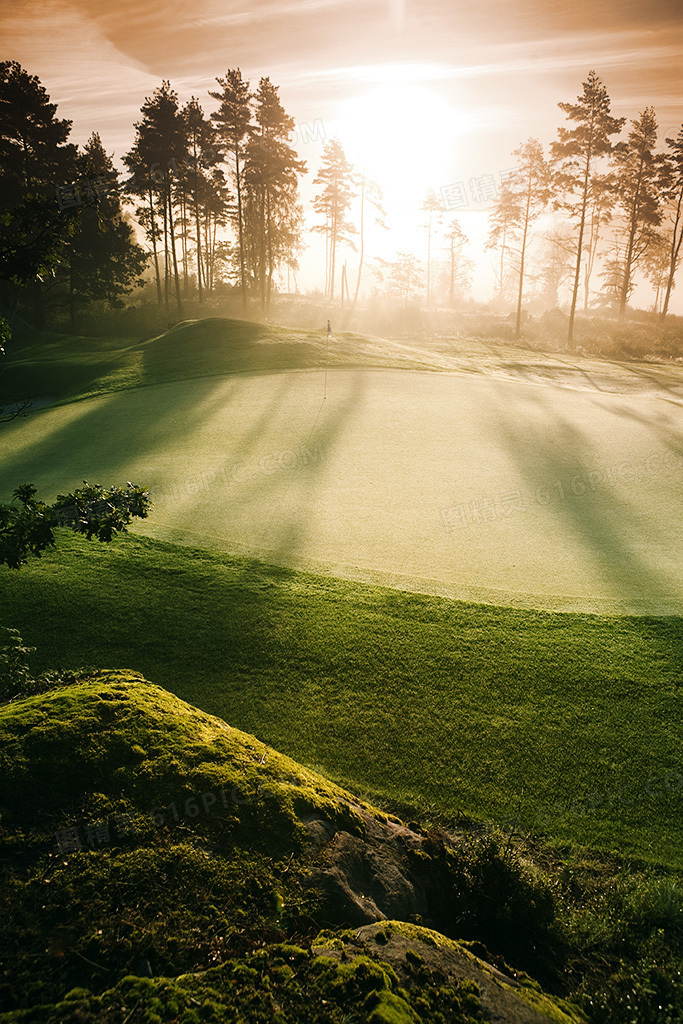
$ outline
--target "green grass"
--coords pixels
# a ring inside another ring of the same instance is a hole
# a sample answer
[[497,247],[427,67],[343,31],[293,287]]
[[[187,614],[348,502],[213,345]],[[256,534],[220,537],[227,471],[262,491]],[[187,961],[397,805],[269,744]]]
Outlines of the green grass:
[[[324,332],[297,330],[239,320],[210,318],[200,321],[184,321],[157,337],[141,341],[117,338],[90,338],[46,332],[20,337],[12,343],[2,379],[2,397],[4,401],[21,398],[26,394],[36,397],[49,396],[64,402],[126,389],[171,381],[247,371],[268,371],[321,366],[325,360],[330,365],[404,365],[405,359],[391,358],[370,340],[349,333],[339,336],[331,345],[326,345]],[[427,364],[413,357],[409,360],[411,365],[423,366]]]
[[[491,340],[491,322],[478,331],[468,319],[461,322],[451,317],[445,327],[423,336],[399,340],[338,330],[327,344],[322,319],[320,329],[303,329],[222,317],[183,321],[154,337],[142,340],[131,337],[87,337],[46,331],[17,336],[10,344],[1,379],[0,403],[29,396],[34,398],[49,397],[63,402],[164,382],[232,373],[300,369],[322,366],[366,366],[477,373],[521,371],[547,380],[564,379],[582,384],[590,373],[612,390],[643,385],[666,388],[683,380],[679,366],[642,366],[637,357],[648,354],[632,347],[609,352],[609,358],[586,354],[555,354],[553,344],[547,352],[503,336]],[[651,326],[619,325],[622,334],[653,335]],[[587,320],[589,333],[594,321]]]
[[[410,1009],[413,999],[461,1024],[479,1021],[477,990],[424,972],[408,996],[391,968],[367,956],[343,966],[281,941],[295,933],[308,947],[318,928],[310,914],[316,900],[306,886],[306,831],[298,817],[305,814],[324,819],[333,827],[361,835],[364,824],[348,803],[354,798],[271,750],[264,764],[254,738],[240,733],[127,672],[101,673],[54,684],[52,690],[0,705],[0,908],[4,921],[0,943],[0,1021],[122,1021],[134,1014],[146,1021],[242,1020],[342,1024],[349,1003],[363,1004],[368,1013],[383,1002],[393,1003],[407,1024],[415,1019]],[[76,847],[56,849],[67,841],[67,829],[76,836]],[[245,796],[231,800],[234,786]],[[429,1013],[424,1022],[444,1020]]]
[[668,865],[683,866],[683,820],[680,814],[683,761],[681,738],[683,635],[680,619],[614,618],[533,612],[467,604],[303,574],[131,536],[102,547],[62,531],[57,549],[18,572],[0,568],[1,619],[38,648],[33,668],[120,667],[135,669],[187,700],[335,780],[372,797],[442,815],[510,822],[548,835],[556,843],[573,842]]

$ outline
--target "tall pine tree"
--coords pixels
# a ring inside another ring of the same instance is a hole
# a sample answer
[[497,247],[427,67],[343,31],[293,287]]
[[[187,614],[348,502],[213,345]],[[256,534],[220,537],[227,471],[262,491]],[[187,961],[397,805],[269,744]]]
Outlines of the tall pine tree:
[[517,167],[506,181],[507,191],[515,208],[515,212],[511,226],[517,242],[516,251],[518,258],[518,280],[515,337],[519,339],[521,332],[523,291],[532,228],[535,222],[547,208],[551,197],[550,178],[550,170],[543,153],[543,148],[538,140],[531,138],[513,153],[518,158]]
[[0,302],[9,309],[15,309],[22,287],[29,292],[29,304],[38,327],[43,325],[43,278],[56,272],[78,211],[77,197],[71,191],[72,205],[65,205],[66,187],[73,184],[76,172],[76,146],[67,142],[72,122],[55,117],[57,108],[36,76],[31,76],[15,61],[2,61],[0,65],[0,287]]
[[186,163],[188,156],[187,129],[179,108],[177,94],[166,80],[155,91],[151,98],[147,97],[141,109],[142,119],[135,123],[136,135],[132,149],[123,159],[135,179],[129,186],[134,193],[145,197],[149,204],[151,235],[154,241],[157,221],[160,216],[163,226],[164,254],[164,299],[167,310],[169,306],[169,281],[174,280],[177,308],[180,315],[182,308],[177,257],[173,186],[178,178],[178,167]]
[[622,226],[619,234],[622,271],[619,295],[619,315],[623,317],[633,285],[633,272],[654,238],[654,230],[661,222],[660,201],[658,188],[659,162],[654,152],[657,140],[657,125],[654,109],[648,106],[633,123],[627,141],[615,146],[616,178],[616,198],[623,215]]
[[295,121],[284,111],[276,88],[268,78],[262,78],[255,96],[254,127],[245,148],[244,173],[244,204],[246,257],[262,309],[269,307],[275,270],[290,261],[301,246],[302,211],[298,199],[298,178],[307,168],[288,142]]
[[420,209],[427,214],[427,218],[426,222],[423,226],[427,231],[426,289],[426,299],[428,308],[431,304],[431,270],[432,258],[431,254],[432,246],[432,235],[434,230],[441,222],[444,210],[443,204],[437,195],[433,188],[429,188]]
[[660,189],[667,217],[668,251],[669,255],[664,297],[661,314],[663,320],[666,316],[677,271],[683,256],[683,124],[676,139],[666,138],[666,144],[670,151],[662,161],[660,183]]
[[230,157],[231,167],[231,177],[236,193],[236,206],[234,217],[238,247],[239,271],[239,282],[243,309],[247,309],[247,283],[246,250],[243,201],[243,169],[245,145],[252,131],[251,95],[249,89],[249,82],[244,80],[240,68],[227,71],[225,77],[215,79],[221,87],[221,92],[210,91],[209,95],[220,102],[219,109],[211,115],[219,136]]
[[576,103],[558,103],[559,107],[565,112],[572,126],[558,128],[558,141],[551,143],[551,151],[556,170],[555,185],[558,196],[558,205],[567,210],[578,225],[578,234],[576,242],[576,255],[568,331],[568,348],[572,350],[575,315],[580,284],[587,216],[589,207],[591,183],[597,161],[612,152],[611,136],[619,134],[625,122],[625,118],[613,118],[610,113],[611,103],[605,87],[596,72],[591,70]]
[[322,186],[320,193],[312,199],[315,211],[325,217],[324,225],[316,225],[313,230],[324,233],[326,241],[326,294],[330,301],[334,301],[337,251],[340,245],[345,243],[353,246],[352,237],[357,231],[347,215],[355,194],[352,190],[353,184],[353,169],[346,157],[338,138],[326,142],[323,152],[322,165],[313,184]]
[[70,320],[74,326],[77,307],[90,300],[104,300],[114,306],[120,304],[122,296],[130,291],[142,272],[148,260],[147,254],[135,241],[133,228],[123,217],[118,190],[118,175],[111,158],[104,149],[98,134],[94,133],[77,159],[78,185],[84,205],[80,211],[75,229],[68,240],[65,268],[68,279]]

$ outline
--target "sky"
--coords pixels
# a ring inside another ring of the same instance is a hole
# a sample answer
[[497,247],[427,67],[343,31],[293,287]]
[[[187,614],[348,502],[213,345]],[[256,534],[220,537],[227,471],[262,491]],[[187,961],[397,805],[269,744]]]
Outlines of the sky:
[[[239,67],[255,88],[262,75],[278,86],[284,107],[298,125],[294,144],[310,170],[301,189],[311,224],[313,215],[308,206],[325,139],[337,134],[350,160],[381,181],[390,211],[389,231],[377,234],[376,245],[390,250],[419,248],[421,215],[417,211],[427,189],[434,188],[473,240],[475,258],[486,235],[486,211],[505,171],[515,166],[513,150],[532,135],[547,146],[565,120],[557,102],[575,100],[590,69],[596,70],[609,90],[613,115],[634,118],[647,104],[655,107],[662,139],[677,134],[683,120],[683,0],[572,0],[492,0],[482,5],[451,0],[193,0],[134,3],[122,0],[25,0],[20,4],[0,0],[0,35],[3,59],[13,59],[41,80],[61,116],[73,120],[72,141],[83,144],[95,129],[117,164],[133,142],[135,122],[145,98],[167,77],[183,102],[195,94],[208,113],[216,106],[207,94],[228,68]],[[302,260],[303,285],[325,284],[316,246]]]

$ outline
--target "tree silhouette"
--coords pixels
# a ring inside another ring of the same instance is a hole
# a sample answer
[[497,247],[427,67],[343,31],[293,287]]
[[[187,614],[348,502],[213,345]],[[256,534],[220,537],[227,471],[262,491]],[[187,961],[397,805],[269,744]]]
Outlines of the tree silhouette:
[[500,249],[500,256],[499,267],[496,272],[499,301],[503,300],[507,278],[507,262],[509,258],[510,244],[518,217],[518,204],[516,195],[508,186],[507,181],[503,181],[490,214],[490,230],[485,249]]
[[518,268],[518,285],[515,336],[518,340],[521,335],[522,303],[527,256],[531,238],[531,228],[540,215],[546,211],[551,197],[550,176],[550,169],[543,153],[543,148],[537,139],[531,138],[513,153],[518,159],[517,167],[507,180],[507,189],[516,202],[516,213],[513,217],[511,227],[519,242],[516,251],[519,259]]
[[387,230],[385,222],[386,213],[383,204],[383,196],[381,187],[377,182],[367,176],[365,172],[361,171],[353,179],[354,183],[360,190],[359,259],[355,291],[352,307],[352,311],[356,309],[360,287],[365,256],[365,207],[368,202],[376,211],[375,224]]
[[298,200],[298,176],[306,171],[306,166],[289,144],[288,140],[295,122],[284,110],[278,96],[278,89],[266,78],[262,78],[255,96],[254,129],[246,142],[244,164],[244,207],[247,260],[260,298],[261,308],[266,309],[270,302],[274,272],[279,265],[288,263],[301,246],[301,210]]
[[135,123],[136,137],[132,149],[124,158],[124,162],[136,179],[129,186],[134,193],[145,195],[149,203],[152,240],[155,236],[155,202],[161,205],[164,246],[164,303],[169,309],[169,280],[174,280],[178,314],[182,314],[182,307],[178,269],[172,187],[179,174],[178,167],[187,163],[188,153],[186,125],[178,106],[178,96],[165,79],[151,97],[146,98],[141,110],[142,119]]
[[602,81],[594,71],[590,71],[582,92],[574,104],[562,102],[558,104],[574,127],[559,127],[558,141],[551,143],[551,151],[556,170],[555,187],[559,196],[558,205],[564,207],[578,223],[575,270],[568,329],[568,348],[572,350],[575,315],[580,282],[587,214],[590,196],[591,179],[596,161],[612,152],[610,137],[620,132],[625,122],[625,118],[613,118],[610,113],[610,100]]
[[[422,289],[423,271],[420,262],[414,254],[406,251],[399,251],[393,260],[378,259],[378,263],[388,275],[388,290],[400,297],[404,308],[406,308],[409,297]],[[380,272],[379,276],[383,279],[384,273]]]
[[66,272],[68,280],[70,318],[73,327],[77,303],[95,299],[105,300],[114,306],[121,301],[120,297],[129,291],[141,274],[148,259],[147,253],[136,243],[133,230],[123,217],[118,190],[118,174],[97,133],[93,133],[76,162],[80,194],[84,202],[66,246]]
[[667,215],[668,225],[669,257],[664,299],[661,312],[662,320],[666,317],[677,270],[683,257],[683,124],[676,139],[667,138],[666,143],[671,152],[666,154],[661,164],[660,183],[661,194]]
[[452,309],[454,305],[455,287],[459,286],[463,290],[469,287],[473,266],[472,260],[466,256],[465,249],[468,244],[468,238],[457,219],[453,218],[445,236],[448,243],[449,304]]
[[427,193],[423,202],[420,208],[421,211],[427,213],[427,221],[423,226],[427,231],[427,251],[426,274],[426,296],[427,306],[429,307],[431,303],[431,249],[433,228],[441,223],[444,211],[443,203],[437,195],[434,189],[430,188]]
[[194,96],[181,110],[186,129],[188,156],[184,172],[178,182],[183,187],[183,196],[186,189],[190,199],[194,221],[198,300],[203,301],[205,270],[203,263],[203,251],[208,243],[202,243],[202,226],[206,207],[215,197],[210,169],[218,163],[220,156],[217,146],[216,130],[206,117],[198,100]]
[[63,256],[65,243],[72,228],[73,209],[61,210],[57,201],[58,189],[72,182],[75,176],[76,147],[68,142],[72,121],[56,118],[56,104],[50,103],[48,95],[37,76],[31,76],[15,61],[2,61],[0,65],[0,275],[2,303],[8,308],[15,309],[21,288],[28,288],[37,327],[43,324],[43,279],[54,272]]
[[622,239],[622,273],[619,297],[619,316],[624,316],[629,295],[632,289],[632,276],[635,268],[653,240],[653,228],[661,223],[660,201],[658,189],[659,163],[654,152],[657,139],[657,126],[654,109],[648,106],[633,123],[626,142],[618,144],[615,148],[617,204],[623,212],[624,220],[623,229],[620,235]]
[[616,180],[614,174],[610,173],[605,175],[593,174],[589,186],[589,212],[587,218],[587,238],[584,242],[586,257],[584,268],[584,310],[588,309],[590,294],[590,283],[594,270],[603,228],[611,222],[616,201]]
[[325,143],[320,171],[314,181],[314,185],[322,185],[322,190],[313,200],[314,210],[325,217],[325,224],[314,226],[313,230],[324,233],[326,240],[326,294],[332,303],[334,299],[337,248],[345,242],[355,249],[351,237],[357,231],[352,222],[346,217],[355,194],[352,190],[353,182],[353,169],[346,157],[340,142],[336,138]]
[[219,109],[211,115],[222,142],[232,157],[231,177],[236,191],[237,204],[235,215],[238,242],[239,274],[240,288],[243,310],[247,309],[246,273],[246,252],[243,205],[243,172],[244,146],[252,130],[251,96],[248,81],[243,80],[240,68],[228,70],[223,78],[215,78],[223,91],[210,91],[209,95],[220,102]]

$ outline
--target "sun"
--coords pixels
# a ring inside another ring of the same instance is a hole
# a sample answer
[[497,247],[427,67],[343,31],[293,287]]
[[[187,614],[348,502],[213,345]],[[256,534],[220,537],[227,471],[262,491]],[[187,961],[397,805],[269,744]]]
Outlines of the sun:
[[335,131],[350,162],[376,180],[382,186],[388,206],[407,207],[419,204],[428,188],[438,189],[449,184],[463,134],[468,128],[466,117],[455,109],[435,88],[415,83],[394,81],[378,85],[341,102],[339,115],[335,123]]

